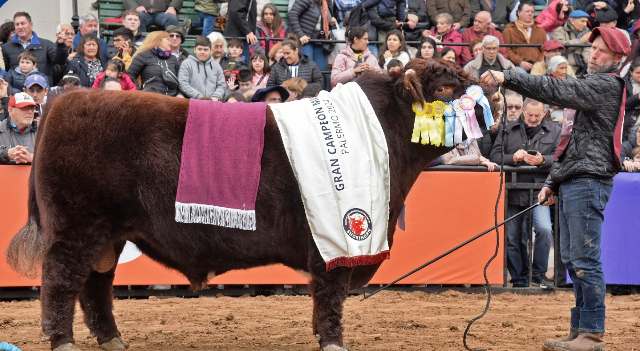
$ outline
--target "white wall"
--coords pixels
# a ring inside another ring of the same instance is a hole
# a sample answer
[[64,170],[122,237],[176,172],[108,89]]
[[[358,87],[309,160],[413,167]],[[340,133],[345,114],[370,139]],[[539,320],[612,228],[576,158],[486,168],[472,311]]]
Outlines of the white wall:
[[[72,5],[72,0],[8,0],[0,9],[0,23],[8,19],[12,20],[14,12],[25,11],[31,15],[34,25],[34,30],[40,37],[55,41],[55,30],[58,24],[63,23],[70,23],[73,14]],[[80,16],[89,12],[97,16],[98,12],[91,7],[92,0],[78,0],[78,13]]]

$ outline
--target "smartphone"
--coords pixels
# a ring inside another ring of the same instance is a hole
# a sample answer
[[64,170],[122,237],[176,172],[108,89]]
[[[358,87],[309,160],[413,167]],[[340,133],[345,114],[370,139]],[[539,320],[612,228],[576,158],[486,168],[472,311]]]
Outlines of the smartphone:
[[230,62],[229,62],[226,69],[228,71],[232,71],[236,64],[236,62],[232,62],[234,61]]
[[535,150],[527,150],[527,152],[529,155],[533,155],[533,156],[537,155],[537,151]]

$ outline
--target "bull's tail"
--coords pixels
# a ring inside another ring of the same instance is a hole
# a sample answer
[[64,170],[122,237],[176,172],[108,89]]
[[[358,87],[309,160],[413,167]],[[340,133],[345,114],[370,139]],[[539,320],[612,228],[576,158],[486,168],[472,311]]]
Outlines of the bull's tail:
[[34,174],[35,167],[32,167],[29,183],[28,218],[24,227],[19,230],[12,240],[7,250],[6,260],[11,267],[17,272],[22,275],[30,278],[34,278],[38,276],[40,272],[45,249],[45,241],[40,223],[40,214],[36,200],[36,196]]

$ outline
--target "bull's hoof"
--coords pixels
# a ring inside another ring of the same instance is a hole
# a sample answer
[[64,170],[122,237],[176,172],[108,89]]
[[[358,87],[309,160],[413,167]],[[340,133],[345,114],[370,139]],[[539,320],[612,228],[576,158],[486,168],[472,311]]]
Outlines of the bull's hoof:
[[74,343],[67,343],[62,345],[61,345],[51,351],[81,351],[81,349]]
[[333,344],[332,344],[324,347],[323,347],[321,351],[349,351],[349,349],[347,345],[345,344],[342,345],[344,346],[340,346]]
[[114,337],[114,338],[104,343],[100,344],[100,348],[106,350],[124,350],[128,348],[130,346],[121,338],[123,337]]

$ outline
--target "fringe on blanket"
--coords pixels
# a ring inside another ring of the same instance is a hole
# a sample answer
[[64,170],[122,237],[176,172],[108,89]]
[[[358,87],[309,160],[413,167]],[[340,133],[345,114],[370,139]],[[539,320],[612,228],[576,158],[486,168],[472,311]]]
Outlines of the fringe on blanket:
[[256,223],[255,210],[247,210],[233,209],[209,205],[183,203],[175,202],[176,214],[175,218],[176,222],[189,223],[198,223],[214,225],[245,230],[256,230]]
[[371,265],[376,264],[390,258],[390,251],[386,250],[374,255],[366,255],[350,257],[338,257],[329,261],[326,261],[326,271],[329,271],[338,267],[353,267],[363,265]]

